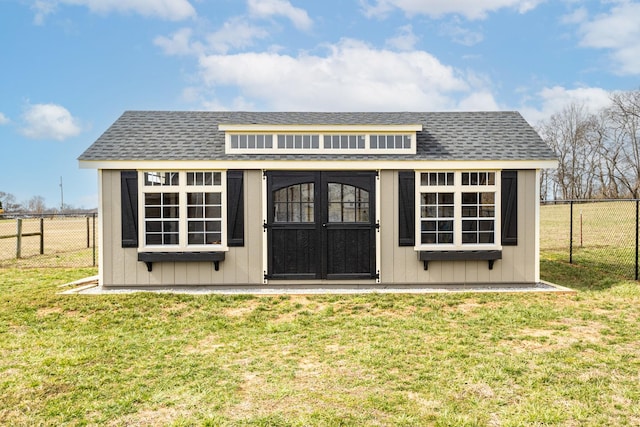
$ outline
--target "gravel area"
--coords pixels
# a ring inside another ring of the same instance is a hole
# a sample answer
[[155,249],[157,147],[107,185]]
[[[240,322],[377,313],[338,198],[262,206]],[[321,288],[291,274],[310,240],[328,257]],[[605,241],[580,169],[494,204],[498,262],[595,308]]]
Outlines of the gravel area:
[[532,292],[575,292],[570,289],[546,282],[522,284],[483,284],[443,285],[435,284],[415,285],[377,286],[338,284],[330,286],[294,285],[285,287],[281,286],[235,286],[231,287],[213,286],[190,286],[130,288],[119,287],[115,288],[105,288],[98,286],[97,277],[91,277],[62,286],[71,288],[60,293],[64,294],[102,295],[115,294],[124,294],[138,292],[172,293],[179,294],[209,294],[232,295],[250,294],[255,295],[283,295],[348,294],[393,293],[421,294],[463,292],[509,292],[513,293]]

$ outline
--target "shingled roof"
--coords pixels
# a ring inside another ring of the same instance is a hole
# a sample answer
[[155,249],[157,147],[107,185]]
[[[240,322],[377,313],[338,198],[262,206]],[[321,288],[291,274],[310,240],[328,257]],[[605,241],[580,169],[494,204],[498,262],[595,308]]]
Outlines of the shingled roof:
[[[79,161],[160,160],[281,160],[289,159],[324,160],[444,160],[556,160],[555,155],[534,130],[518,112],[374,112],[351,113],[337,112],[229,112],[163,111],[127,111],[117,120],[79,157]],[[423,131],[417,133],[417,151],[416,155],[396,154],[311,154],[307,152],[299,154],[225,154],[224,143],[224,132],[218,129],[218,124],[325,125],[404,125],[423,124]]]

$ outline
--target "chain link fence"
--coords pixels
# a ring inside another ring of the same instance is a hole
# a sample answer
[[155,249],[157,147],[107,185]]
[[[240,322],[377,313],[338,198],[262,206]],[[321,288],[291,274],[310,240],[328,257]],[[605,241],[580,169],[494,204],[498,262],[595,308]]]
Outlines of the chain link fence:
[[97,214],[70,214],[36,215],[6,214],[0,217],[0,267],[32,268],[37,267],[84,267],[97,266],[98,259],[97,254],[98,245],[97,238]]
[[541,235],[540,243],[541,252],[564,258],[569,262],[578,265],[587,265],[591,268],[600,269],[620,278],[638,280],[638,208],[640,201],[636,200],[577,200],[573,201],[556,201],[542,202],[540,219]]

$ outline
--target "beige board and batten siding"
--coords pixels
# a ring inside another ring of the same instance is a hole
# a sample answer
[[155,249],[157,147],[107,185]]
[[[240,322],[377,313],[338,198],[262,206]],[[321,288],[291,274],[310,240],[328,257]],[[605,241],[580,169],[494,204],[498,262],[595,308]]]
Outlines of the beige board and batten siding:
[[212,262],[154,262],[152,271],[148,273],[146,264],[137,260],[138,248],[121,248],[121,179],[119,170],[101,170],[100,174],[102,225],[104,233],[110,232],[110,237],[101,240],[102,245],[101,273],[101,285],[106,287],[127,286],[178,286],[254,284],[262,283],[262,243],[261,188],[262,172],[257,170],[245,171],[244,182],[245,244],[241,247],[230,247],[224,261],[220,263],[219,271],[215,271]]
[[[145,264],[137,260],[138,248],[121,248],[120,170],[101,170],[100,176],[103,232],[111,232],[110,238],[102,239],[101,282],[102,286],[123,286],[240,285],[247,284],[258,285],[263,283],[263,242],[264,234],[262,214],[262,172],[258,170],[245,170],[244,181],[245,243],[243,247],[230,247],[225,259],[220,265],[219,271],[215,271],[211,262],[162,262],[154,263],[152,272],[148,272]],[[413,247],[402,247],[398,245],[398,171],[388,170],[380,172],[380,220],[381,246],[380,285],[434,283],[532,283],[538,281],[537,206],[537,175],[535,170],[523,170],[518,172],[518,246],[503,246],[503,258],[495,262],[493,270],[489,270],[486,261],[433,261],[429,263],[429,269],[425,271]],[[270,281],[269,284],[291,284],[291,281]],[[304,281],[307,285],[332,282],[322,281]]]
[[502,259],[495,262],[493,269],[489,270],[487,261],[430,261],[428,270],[424,270],[422,262],[418,260],[418,255],[413,246],[398,246],[398,171],[381,171],[380,188],[382,197],[380,222],[381,226],[381,283],[386,284],[405,284],[428,283],[450,284],[473,283],[534,283],[539,281],[538,262],[537,226],[538,198],[537,174],[535,170],[520,170],[518,174],[518,246],[503,246],[502,251]]

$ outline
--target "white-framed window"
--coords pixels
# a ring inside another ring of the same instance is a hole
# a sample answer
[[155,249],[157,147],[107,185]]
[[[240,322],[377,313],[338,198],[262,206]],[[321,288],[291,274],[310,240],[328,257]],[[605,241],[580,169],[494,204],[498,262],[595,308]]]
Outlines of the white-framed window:
[[417,248],[468,249],[489,247],[495,248],[500,246],[499,213],[499,171],[418,171],[416,176],[417,206]]
[[221,171],[140,171],[142,185],[139,200],[141,216],[140,239],[145,250],[199,250],[222,249],[226,246],[225,231],[225,173]]
[[226,133],[226,153],[247,153],[271,153],[276,154],[309,152],[317,154],[338,153],[350,154],[368,152],[372,154],[398,153],[415,154],[416,148],[416,132],[392,133],[366,133],[354,132],[350,133],[314,132],[307,132],[303,133]]

